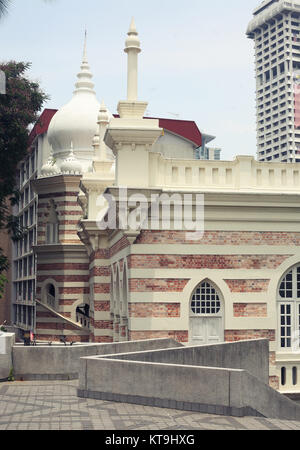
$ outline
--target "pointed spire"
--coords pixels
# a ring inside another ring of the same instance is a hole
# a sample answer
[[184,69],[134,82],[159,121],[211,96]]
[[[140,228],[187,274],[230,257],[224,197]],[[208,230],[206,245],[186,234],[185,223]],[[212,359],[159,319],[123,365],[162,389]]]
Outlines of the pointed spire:
[[88,63],[87,56],[87,30],[85,30],[84,48],[83,53],[83,63]]
[[82,62],[80,69],[81,69],[77,76],[78,80],[75,85],[76,90],[75,88],[74,94],[82,92],[89,92],[95,95],[94,87],[94,83],[92,81],[93,76],[90,70],[90,67],[88,63],[87,52],[87,30],[85,30],[84,45],[83,53]]
[[130,28],[128,34],[128,35],[131,34],[138,34],[136,29],[135,20],[133,16],[132,18],[132,22],[131,20]]

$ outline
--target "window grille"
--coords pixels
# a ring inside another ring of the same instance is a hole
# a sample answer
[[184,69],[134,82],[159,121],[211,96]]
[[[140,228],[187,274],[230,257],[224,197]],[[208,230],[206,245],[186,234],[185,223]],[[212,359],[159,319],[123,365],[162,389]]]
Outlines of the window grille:
[[201,315],[207,315],[218,314],[221,309],[221,304],[219,296],[215,289],[209,282],[205,281],[198,286],[194,292],[192,298],[191,305],[191,309],[194,314]]

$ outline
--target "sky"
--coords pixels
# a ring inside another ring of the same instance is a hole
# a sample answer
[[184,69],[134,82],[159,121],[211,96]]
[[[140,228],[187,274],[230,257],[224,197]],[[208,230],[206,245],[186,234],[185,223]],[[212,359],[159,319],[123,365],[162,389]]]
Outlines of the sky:
[[0,61],[28,61],[33,64],[27,76],[39,82],[42,88],[51,98],[44,107],[58,109],[70,100],[82,58],[85,28],[88,34],[87,47],[88,55],[98,100],[104,100],[111,113],[116,113],[118,101],[126,99],[127,73],[127,57],[124,51],[125,39],[133,16],[141,39],[142,52],[139,56],[139,99],[149,103],[147,113],[151,116],[195,121],[201,131],[217,137],[208,145],[222,149],[222,159],[232,160],[237,155],[256,155],[254,52],[253,42],[247,38],[245,33],[255,7],[260,4],[261,0],[213,0],[150,0],[12,0],[9,12],[0,22]]

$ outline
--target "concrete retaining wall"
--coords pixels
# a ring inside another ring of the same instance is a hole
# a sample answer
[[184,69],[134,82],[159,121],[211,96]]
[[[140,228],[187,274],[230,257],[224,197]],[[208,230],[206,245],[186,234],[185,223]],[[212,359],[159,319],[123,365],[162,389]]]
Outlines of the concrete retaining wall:
[[86,344],[69,346],[59,345],[45,346],[47,345],[37,346],[32,346],[14,345],[12,352],[12,359],[14,370],[15,379],[31,380],[44,379],[60,379],[64,380],[71,379],[78,379],[78,375],[81,357],[93,355],[102,355],[120,353],[129,353],[132,351],[137,351],[183,346],[172,339],[153,339],[151,340],[125,342],[119,343],[97,344]]
[[80,371],[79,381],[78,396],[106,400],[147,405],[225,415],[241,416],[255,413],[241,408],[241,402],[236,392],[236,385],[240,386],[243,371],[215,368],[209,368],[179,365],[129,361],[110,359],[85,358]]
[[15,342],[15,335],[11,333],[2,333],[1,331],[0,338],[0,380],[4,380],[8,378],[10,374],[10,372],[13,366],[12,357],[12,349]]
[[[283,419],[300,420],[300,406],[268,386],[268,372],[269,346],[267,340],[256,340],[206,346],[174,348],[168,350],[139,352],[128,354],[110,355],[82,358],[80,366],[78,396],[88,398],[139,404],[224,415],[241,416],[249,415]],[[208,362],[216,364],[225,364],[228,368],[214,367],[209,367]],[[243,364],[251,373],[246,370],[229,366]],[[198,366],[199,362],[206,365]]]
[[245,341],[211,344],[212,345],[183,347],[181,348],[152,350],[132,353],[130,355],[126,354],[121,354],[109,356],[109,358],[126,359],[126,360],[152,362],[171,364],[202,366],[237,369],[243,369],[267,384],[269,383],[269,362],[268,358],[269,350],[269,341],[264,339],[252,341]]
[[264,383],[260,382],[257,378],[246,372],[244,372],[241,379],[241,383],[240,392],[242,405],[252,408],[259,412],[262,416],[270,418],[277,418],[283,420],[300,420],[300,405],[285,396]]

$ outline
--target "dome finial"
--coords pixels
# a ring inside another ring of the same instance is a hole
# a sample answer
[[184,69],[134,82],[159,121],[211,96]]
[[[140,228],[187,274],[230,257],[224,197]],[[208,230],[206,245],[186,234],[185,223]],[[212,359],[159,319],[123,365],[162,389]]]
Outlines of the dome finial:
[[83,54],[83,58],[82,62],[84,63],[88,63],[87,56],[87,30],[85,29],[84,47]]
[[77,76],[78,80],[76,84],[75,85],[76,90],[75,88],[74,94],[76,94],[82,92],[87,92],[91,93],[95,95],[94,87],[94,83],[92,81],[93,76],[90,70],[90,67],[88,63],[87,52],[87,30],[85,30],[84,46],[82,62],[81,66],[80,71]]

